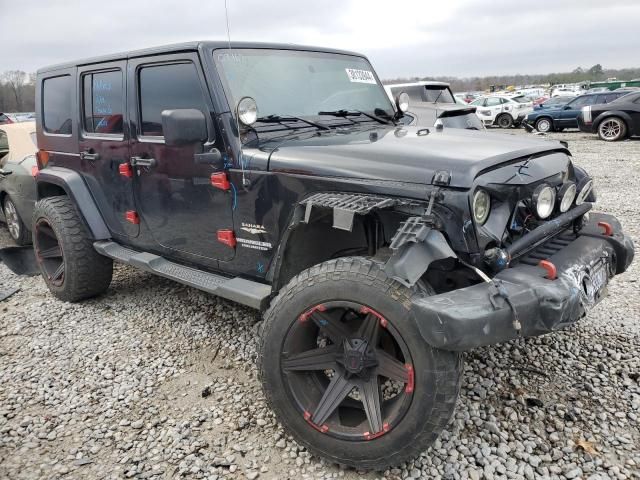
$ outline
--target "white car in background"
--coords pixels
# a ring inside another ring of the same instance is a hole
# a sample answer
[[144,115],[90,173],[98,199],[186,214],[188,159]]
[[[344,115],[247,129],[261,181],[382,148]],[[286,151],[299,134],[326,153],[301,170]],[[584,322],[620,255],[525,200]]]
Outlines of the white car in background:
[[519,126],[527,116],[527,115],[533,111],[533,102],[524,96],[491,95],[479,98],[470,103],[477,107],[476,114],[486,127],[496,125],[502,128],[509,128],[513,126]]
[[576,97],[584,93],[586,91],[579,89],[568,87],[554,87],[551,92],[551,97]]

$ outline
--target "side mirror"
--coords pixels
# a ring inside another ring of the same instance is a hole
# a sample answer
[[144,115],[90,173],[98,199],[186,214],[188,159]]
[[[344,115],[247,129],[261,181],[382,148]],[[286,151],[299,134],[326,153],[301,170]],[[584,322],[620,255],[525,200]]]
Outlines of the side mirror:
[[396,96],[395,101],[396,105],[398,109],[398,111],[403,113],[407,111],[409,107],[409,99],[410,101],[409,95],[405,92],[401,92]]
[[205,116],[200,110],[194,109],[176,109],[174,110],[164,110],[161,115],[163,131],[166,145],[171,146],[176,146],[201,143],[207,140],[207,128]]

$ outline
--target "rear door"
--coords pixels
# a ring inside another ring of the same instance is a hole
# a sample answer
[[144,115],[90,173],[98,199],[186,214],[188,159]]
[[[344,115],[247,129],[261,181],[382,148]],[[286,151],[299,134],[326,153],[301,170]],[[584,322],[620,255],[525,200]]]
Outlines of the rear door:
[[161,116],[162,111],[172,109],[196,109],[202,111],[208,122],[208,147],[217,147],[221,152],[225,151],[221,135],[216,133],[213,121],[214,115],[212,102],[197,53],[184,53],[129,60],[128,71],[129,109],[133,133],[131,153],[132,157],[143,159],[152,165],[134,167],[137,212],[156,245],[165,250],[167,255],[200,262],[210,259],[209,266],[217,266],[217,260],[232,260],[235,250],[217,240],[217,230],[233,230],[232,208],[235,203],[235,189],[221,190],[211,185],[211,173],[222,171],[223,165],[196,164],[194,154],[202,151],[203,145],[165,146]]
[[121,171],[121,166],[126,166],[129,161],[130,138],[126,118],[126,60],[78,68],[78,85],[80,113],[79,132],[79,152],[82,173],[110,230],[115,236],[136,237],[139,233],[139,225],[127,221],[127,212],[135,209],[133,194],[132,177]]
[[500,98],[496,97],[487,97],[485,104],[485,110],[489,110],[491,113],[491,117],[494,121],[498,115],[502,112],[502,103]]

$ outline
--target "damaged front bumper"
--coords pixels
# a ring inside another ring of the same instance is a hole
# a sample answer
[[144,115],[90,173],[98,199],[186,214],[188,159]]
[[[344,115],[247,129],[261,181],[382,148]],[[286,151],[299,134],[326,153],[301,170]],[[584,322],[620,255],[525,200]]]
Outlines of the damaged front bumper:
[[[547,271],[541,267],[519,264],[503,270],[489,281],[449,292],[432,296],[418,296],[412,300],[412,311],[417,319],[421,334],[426,342],[435,347],[448,350],[461,351],[523,337],[536,336],[562,328],[575,322],[584,316],[587,310],[600,301],[606,294],[607,283],[611,277],[626,270],[634,256],[633,241],[623,233],[620,223],[611,215],[591,213],[589,221],[571,243],[547,259],[556,267],[557,277],[554,281],[547,278]],[[611,227],[609,231],[603,233],[602,222]]]

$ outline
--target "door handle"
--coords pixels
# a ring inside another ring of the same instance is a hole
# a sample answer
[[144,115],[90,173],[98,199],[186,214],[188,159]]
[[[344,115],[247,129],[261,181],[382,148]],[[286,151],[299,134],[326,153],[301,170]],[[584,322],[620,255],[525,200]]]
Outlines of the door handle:
[[101,156],[92,149],[90,149],[80,152],[80,158],[81,160],[85,160],[94,161],[99,160],[100,157]]
[[131,157],[130,162],[131,166],[136,167],[155,167],[157,163],[156,159],[152,158],[144,158],[137,156],[133,156],[135,157]]

